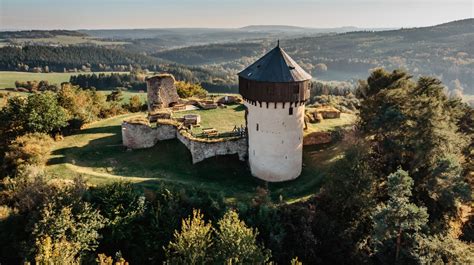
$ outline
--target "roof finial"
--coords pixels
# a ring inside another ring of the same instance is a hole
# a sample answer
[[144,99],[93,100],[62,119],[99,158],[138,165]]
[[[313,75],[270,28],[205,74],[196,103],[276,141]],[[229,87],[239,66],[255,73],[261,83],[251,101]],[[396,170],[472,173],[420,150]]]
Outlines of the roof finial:
[[280,45],[280,40],[278,38],[277,43],[277,47],[281,46]]

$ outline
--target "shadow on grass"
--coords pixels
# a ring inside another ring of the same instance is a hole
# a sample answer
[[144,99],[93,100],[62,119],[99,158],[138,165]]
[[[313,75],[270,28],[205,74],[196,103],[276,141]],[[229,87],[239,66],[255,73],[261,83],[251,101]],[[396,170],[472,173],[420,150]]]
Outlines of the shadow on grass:
[[[240,198],[238,199],[251,198],[255,193],[255,189],[259,186],[267,186],[273,199],[277,200],[282,196],[284,200],[300,198],[317,192],[326,178],[327,166],[331,164],[328,158],[341,152],[336,145],[313,147],[305,147],[303,160],[305,165],[300,177],[295,180],[281,183],[266,183],[252,176],[246,162],[239,161],[237,155],[217,156],[193,165],[191,161],[191,155],[188,149],[177,139],[159,142],[152,148],[128,151],[122,146],[121,133],[121,126],[113,126],[97,127],[85,129],[69,137],[79,137],[79,142],[84,142],[84,145],[63,148],[55,150],[52,158],[48,161],[48,165],[72,164],[81,168],[83,174],[104,178],[105,182],[117,180],[106,176],[112,175],[124,177],[132,177],[139,185],[150,186],[159,185],[160,181],[177,183],[202,188],[209,191],[222,193],[225,197]],[[112,134],[104,137],[96,136],[103,133]],[[60,175],[69,173],[65,172],[56,172]],[[332,150],[329,154],[326,150]],[[138,180],[143,177],[143,181]]]
[[241,104],[238,104],[240,105],[236,107],[235,106],[234,111],[238,112],[241,111],[245,111],[246,108],[245,105]]

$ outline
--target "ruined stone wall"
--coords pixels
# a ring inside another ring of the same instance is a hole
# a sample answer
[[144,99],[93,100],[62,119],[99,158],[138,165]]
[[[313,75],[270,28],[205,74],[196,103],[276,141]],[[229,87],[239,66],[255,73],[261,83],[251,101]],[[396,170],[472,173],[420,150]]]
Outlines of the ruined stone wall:
[[177,130],[176,126],[172,125],[164,124],[158,124],[155,130],[156,132],[156,138],[161,141],[162,140],[168,140],[176,138]]
[[131,149],[139,149],[152,147],[156,144],[158,140],[156,134],[156,130],[148,125],[146,124],[141,124],[129,123],[124,121],[122,124],[122,137],[123,145]]
[[210,141],[194,140],[188,137],[178,130],[177,137],[190,151],[192,156],[192,160],[193,164],[200,162],[208,158],[220,155],[226,155],[237,154],[241,161],[245,161],[248,152],[247,145],[247,138],[232,139],[220,141]]
[[122,124],[122,133],[123,145],[130,149],[140,149],[153,147],[158,141],[178,138],[188,149],[191,152],[193,165],[205,159],[219,155],[237,154],[240,160],[244,161],[247,156],[247,138],[242,138],[211,140],[193,138],[192,136],[179,132],[177,126],[172,124],[158,124],[156,128],[154,128],[147,124],[131,123],[124,121]]
[[175,80],[173,75],[167,74],[162,74],[151,77],[146,79],[147,85],[147,94],[148,112],[154,112],[160,109],[171,107],[170,106],[171,103],[178,103],[179,99],[175,85]]

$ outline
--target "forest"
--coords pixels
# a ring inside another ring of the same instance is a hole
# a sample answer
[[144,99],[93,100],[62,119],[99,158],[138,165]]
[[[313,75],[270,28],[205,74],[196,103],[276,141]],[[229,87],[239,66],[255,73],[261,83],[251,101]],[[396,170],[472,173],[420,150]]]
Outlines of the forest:
[[[104,30],[69,32],[63,34],[89,34],[93,37],[104,40],[126,40],[127,44],[107,46],[81,45],[67,45],[56,47],[38,45],[19,47],[7,46],[0,48],[0,70],[35,71],[48,67],[48,71],[59,72],[74,70],[79,71],[130,71],[134,69],[147,69],[153,72],[170,72],[179,78],[190,82],[199,83],[211,92],[226,92],[235,91],[237,84],[236,74],[276,45],[276,40],[281,38],[281,45],[302,67],[312,74],[315,79],[327,81],[347,81],[356,84],[358,79],[363,79],[372,68],[383,67],[390,70],[402,68],[410,72],[417,77],[425,75],[438,77],[454,94],[474,94],[474,66],[473,33],[474,19],[466,19],[429,27],[388,30],[335,29],[331,31],[320,29],[251,26],[246,28],[225,30],[213,29],[182,29],[168,30],[160,29],[138,30]],[[17,32],[18,35],[38,34],[62,34],[61,31]],[[16,34],[7,32],[2,34]]]
[[[354,93],[360,102],[358,107],[359,117],[348,151],[331,167],[320,188],[312,191],[312,197],[290,202],[273,195],[265,185],[257,186],[249,200],[230,200],[219,193],[181,183],[159,182],[152,186],[142,183],[116,182],[92,187],[81,177],[65,180],[47,175],[44,170],[51,144],[72,129],[81,133],[80,127],[71,128],[75,119],[86,123],[118,114],[119,106],[114,95],[106,98],[94,91],[65,83],[56,92],[50,91],[10,97],[5,107],[0,110],[0,140],[2,171],[0,190],[0,237],[5,244],[0,244],[0,262],[7,264],[30,262],[40,264],[170,264],[469,264],[474,262],[474,235],[472,215],[465,213],[472,203],[472,173],[474,169],[474,109],[455,98],[448,97],[441,81],[434,77],[415,77],[403,70],[389,71],[377,68],[353,90],[340,90],[338,94]],[[327,90],[323,85],[313,90],[314,96]]]
[[[474,36],[472,29],[474,25],[474,19],[465,19],[431,27],[402,29],[385,31],[360,31],[337,34],[328,34],[320,36],[310,36],[293,39],[282,39],[281,44],[285,51],[296,60],[305,69],[311,72],[315,78],[324,80],[355,81],[365,77],[371,68],[382,67],[389,69],[403,68],[417,76],[424,75],[436,76],[452,89],[462,90],[467,94],[474,94],[473,72]],[[238,72],[276,45],[276,41],[271,41],[267,40],[238,43],[212,44],[161,51],[152,55],[156,57],[176,62],[205,66],[219,67],[228,72]]]
[[[173,74],[177,79],[195,83],[209,84],[210,90],[216,90],[223,89],[223,91],[229,90],[229,87],[235,87],[234,81],[229,81],[230,75],[231,74],[217,71],[210,67],[205,68],[197,66],[186,66],[174,63],[168,63],[162,60],[137,54],[130,53],[125,51],[100,47],[65,46],[61,47],[39,46],[27,46],[22,48],[8,46],[0,48],[0,70],[31,71],[46,72],[64,72],[68,71],[79,72],[103,71],[134,72],[148,71],[151,72],[165,72]],[[92,73],[91,78],[96,77]],[[117,77],[113,74],[112,78]],[[90,84],[94,83],[89,80]]]

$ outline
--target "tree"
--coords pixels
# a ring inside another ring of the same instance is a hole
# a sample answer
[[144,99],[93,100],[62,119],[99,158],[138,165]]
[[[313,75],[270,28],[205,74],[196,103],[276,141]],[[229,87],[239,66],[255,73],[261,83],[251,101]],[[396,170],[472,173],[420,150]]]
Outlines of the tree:
[[118,89],[113,91],[112,90],[111,94],[107,95],[107,97],[106,101],[111,102],[118,102],[122,100],[123,98],[123,94],[122,90]]
[[182,98],[186,98],[195,96],[196,97],[202,98],[207,96],[207,91],[199,84],[194,84],[186,82],[180,81],[178,81],[175,83],[178,95]]
[[382,69],[377,69],[371,74],[366,83],[362,84],[358,90],[357,95],[363,100],[360,110],[360,119],[358,126],[366,138],[370,140],[370,149],[373,154],[370,165],[379,177],[386,176],[400,168],[406,170],[414,180],[415,203],[419,205],[426,205],[430,216],[430,225],[438,230],[446,231],[449,227],[449,221],[457,217],[456,205],[470,200],[469,188],[460,171],[459,160],[468,143],[468,137],[460,129],[459,124],[464,113],[462,105],[455,99],[449,99],[444,92],[444,87],[438,79],[430,77],[422,77],[415,83],[406,72],[397,70],[390,73]]
[[262,264],[267,263],[271,255],[269,251],[258,245],[256,238],[258,234],[258,231],[251,228],[247,227],[245,223],[239,219],[238,214],[234,211],[230,209],[218,222],[218,228],[216,232],[215,249],[218,254],[217,261],[221,264]]
[[428,223],[428,216],[426,208],[417,206],[409,201],[412,195],[413,181],[406,171],[399,170],[388,176],[387,185],[389,199],[387,203],[383,203],[378,206],[373,215],[374,221],[374,231],[373,238],[375,246],[375,251],[378,257],[382,260],[386,260],[387,263],[395,263],[401,260],[411,259],[409,252],[416,246],[416,241],[419,239],[422,228]]
[[327,72],[328,68],[326,64],[322,63],[319,63],[315,65],[315,70],[318,72],[316,73],[320,73]]
[[137,226],[143,225],[142,219],[146,209],[145,204],[145,197],[139,193],[132,183],[122,182],[118,182],[89,189],[87,198],[94,208],[99,210],[101,214],[106,218],[105,226],[101,231],[102,238],[100,242],[100,251],[104,251],[104,253],[114,253],[118,250],[124,250],[124,256],[140,255],[132,252],[135,249],[143,249],[143,239],[136,235]]
[[37,254],[35,256],[34,260],[36,264],[40,264],[59,265],[66,264],[71,265],[76,264],[80,264],[76,256],[77,252],[77,246],[68,242],[68,241],[63,238],[55,242],[52,241],[51,237],[45,236],[36,241]]
[[370,163],[371,154],[367,150],[367,143],[354,143],[352,147],[347,150],[344,157],[336,162],[331,168],[328,181],[323,187],[319,196],[314,201],[315,214],[312,226],[313,232],[318,240],[316,250],[316,256],[328,263],[343,264],[350,260],[354,263],[370,263],[371,248],[368,244],[373,228],[372,213],[378,202],[380,194],[379,187],[381,182],[372,170]]
[[183,220],[181,230],[180,232],[175,231],[173,240],[168,245],[165,250],[167,259],[166,264],[206,264],[213,260],[210,251],[213,245],[212,238],[212,227],[210,223],[206,223],[203,219],[203,216],[199,210],[193,210],[193,215]]
[[143,108],[143,104],[139,96],[137,95],[133,95],[129,100],[129,102],[127,106],[126,106],[130,112],[138,112],[142,110]]
[[[7,150],[7,146],[16,138],[27,133],[41,133],[50,134],[58,131],[63,127],[67,125],[67,114],[63,108],[59,105],[55,94],[51,92],[43,92],[45,93],[32,94],[27,97],[17,96],[9,98],[6,106],[0,110],[0,162],[3,163],[4,155]],[[4,170],[0,172],[5,173]]]
[[49,154],[51,150],[52,139],[49,135],[38,133],[28,134],[18,137],[8,146],[8,150],[5,156],[6,164],[9,172],[12,169],[16,169],[22,166],[26,166],[30,165],[42,167],[46,164]]
[[421,264],[474,264],[474,245],[459,240],[448,234],[448,235],[423,236],[417,243],[417,248],[412,251],[412,255],[417,258],[417,262]]

